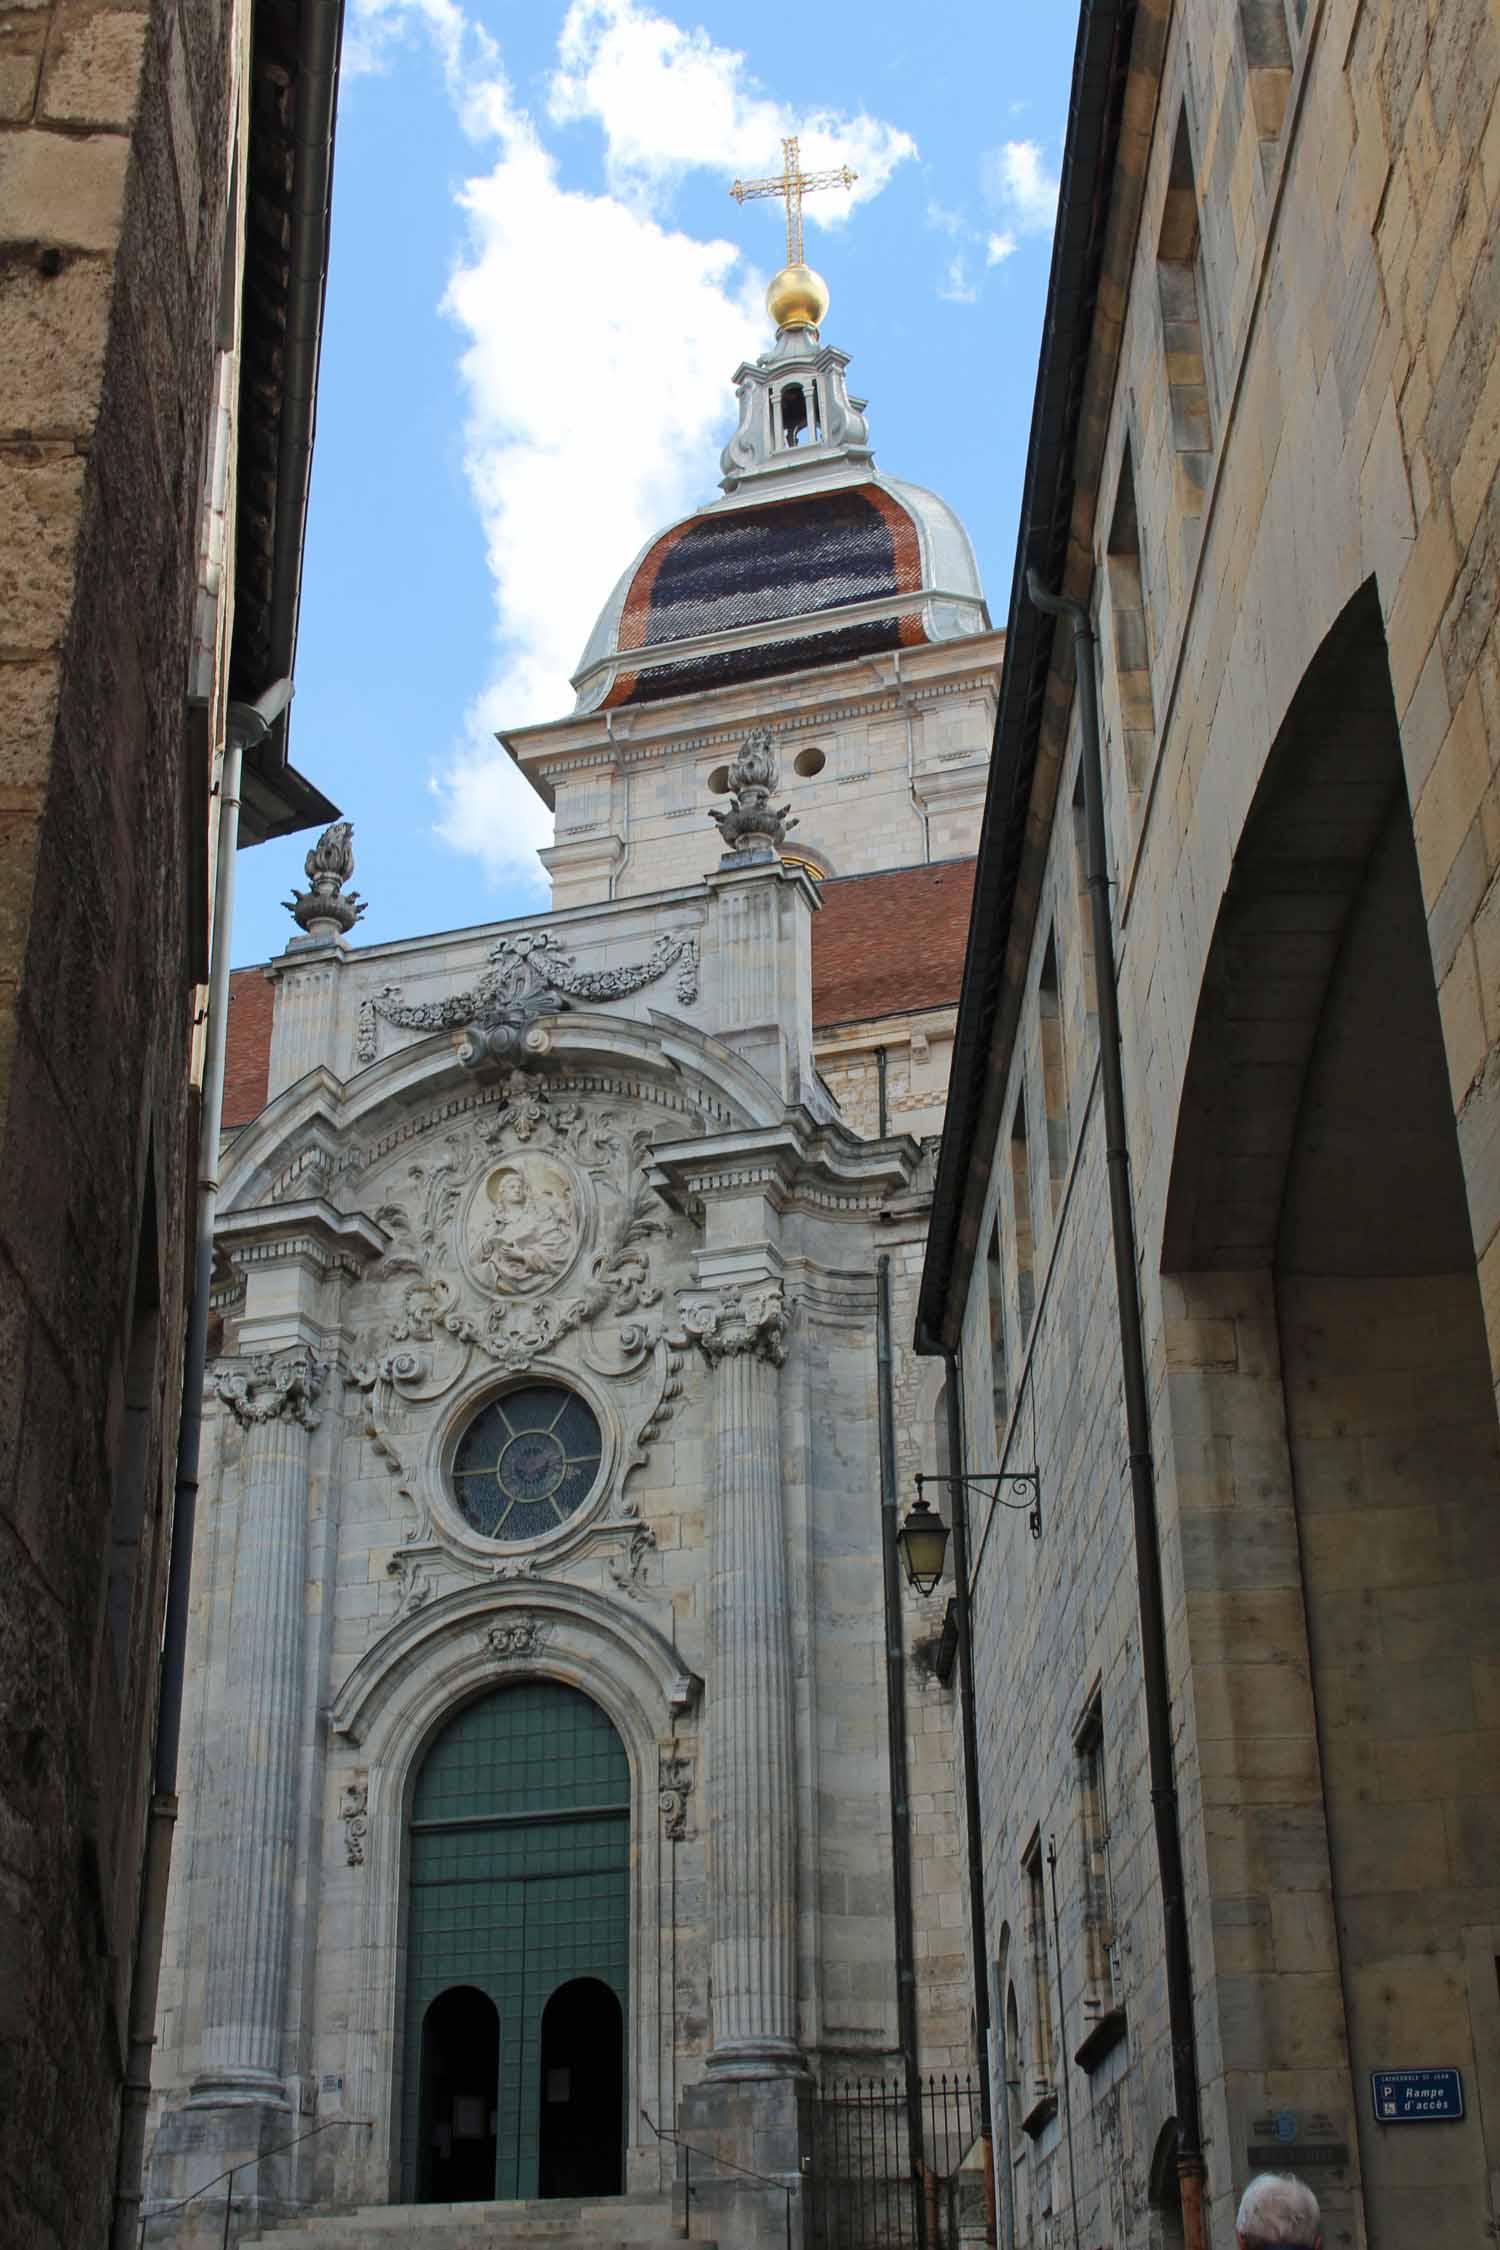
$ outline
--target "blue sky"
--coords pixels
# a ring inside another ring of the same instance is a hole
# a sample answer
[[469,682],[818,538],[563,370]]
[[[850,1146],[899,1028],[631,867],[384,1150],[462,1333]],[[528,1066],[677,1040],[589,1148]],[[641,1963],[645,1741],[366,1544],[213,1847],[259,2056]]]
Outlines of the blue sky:
[[[387,939],[544,908],[546,817],[492,740],[495,727],[566,715],[569,674],[611,586],[646,536],[715,493],[718,452],[733,421],[733,367],[771,342],[761,294],[784,254],[779,202],[735,205],[730,181],[779,170],[779,135],[800,129],[804,166],[853,165],[857,189],[807,199],[807,254],[833,292],[823,337],[851,355],[850,387],[867,398],[878,465],[943,493],[967,522],[996,623],[1004,623],[1076,22],[1072,7],[1001,0],[848,9],[652,0],[350,0],[337,138],[333,240],[298,663],[293,759],[354,821],[358,887],[371,901],[357,938]],[[266,958],[295,932],[279,903],[300,874],[307,837],[257,848],[240,859],[235,959]]]

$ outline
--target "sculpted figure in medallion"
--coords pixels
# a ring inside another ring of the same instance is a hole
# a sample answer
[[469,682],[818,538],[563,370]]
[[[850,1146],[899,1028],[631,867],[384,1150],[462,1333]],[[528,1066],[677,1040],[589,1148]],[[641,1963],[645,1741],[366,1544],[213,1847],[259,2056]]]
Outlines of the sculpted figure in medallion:
[[543,1156],[529,1154],[497,1167],[485,1182],[484,1199],[491,1208],[478,1224],[474,1252],[476,1264],[502,1294],[530,1294],[555,1284],[570,1265],[578,1247],[579,1221],[573,1185],[562,1167]]

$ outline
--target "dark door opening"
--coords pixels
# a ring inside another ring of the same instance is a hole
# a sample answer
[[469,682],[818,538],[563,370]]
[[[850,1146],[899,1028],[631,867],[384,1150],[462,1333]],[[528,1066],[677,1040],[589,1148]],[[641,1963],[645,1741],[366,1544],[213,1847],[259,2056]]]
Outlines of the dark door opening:
[[623,2022],[620,2001],[608,1985],[595,1978],[576,1978],[556,1988],[542,2016],[539,2161],[539,2193],[544,2197],[620,2194],[623,2190]]
[[421,2093],[422,2115],[419,2200],[425,2202],[493,2201],[496,2193],[497,2126],[500,2030],[498,2011],[486,1994],[472,1986],[458,1986],[441,1993],[430,2005],[423,2020]]

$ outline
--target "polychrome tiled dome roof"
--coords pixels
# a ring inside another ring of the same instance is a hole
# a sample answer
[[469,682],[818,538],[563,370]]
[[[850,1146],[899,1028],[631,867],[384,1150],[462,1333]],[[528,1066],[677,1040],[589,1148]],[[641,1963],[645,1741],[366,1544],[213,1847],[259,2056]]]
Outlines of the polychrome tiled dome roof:
[[596,625],[574,679],[580,711],[653,702],[988,629],[989,624],[971,545],[958,518],[934,493],[879,475],[871,457],[861,402],[849,400],[842,381],[844,356],[805,337],[781,336],[776,353],[738,371],[742,423],[724,456],[726,494],[651,539],[619,580]]

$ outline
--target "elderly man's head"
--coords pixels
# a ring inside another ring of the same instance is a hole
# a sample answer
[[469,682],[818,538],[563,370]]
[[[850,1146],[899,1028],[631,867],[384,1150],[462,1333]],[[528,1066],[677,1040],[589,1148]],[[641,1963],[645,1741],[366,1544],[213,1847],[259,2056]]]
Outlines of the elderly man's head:
[[1300,2250],[1318,2250],[1321,2239],[1319,2206],[1309,2187],[1292,2175],[1264,2173],[1251,2180],[1240,2203],[1236,2221],[1237,2238],[1242,2250],[1282,2250],[1282,2246],[1300,2246]]

